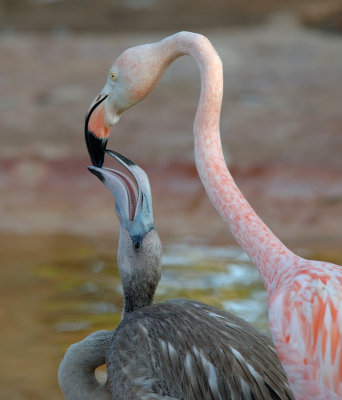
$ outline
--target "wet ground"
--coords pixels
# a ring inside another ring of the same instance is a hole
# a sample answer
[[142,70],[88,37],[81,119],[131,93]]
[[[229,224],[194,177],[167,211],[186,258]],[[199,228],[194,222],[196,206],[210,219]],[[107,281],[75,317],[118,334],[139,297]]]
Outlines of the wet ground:
[[[58,364],[67,346],[96,329],[112,329],[120,318],[121,294],[114,263],[118,227],[111,195],[85,168],[89,163],[83,139],[83,120],[89,104],[103,84],[108,68],[121,51],[132,45],[158,40],[169,33],[80,35],[59,31],[37,35],[7,31],[0,34],[0,121],[1,125],[0,170],[0,308],[1,332],[0,399],[62,399],[57,387],[56,375]],[[224,151],[237,184],[261,217],[284,242],[302,255],[341,263],[342,169],[342,38],[304,29],[290,17],[281,15],[260,26],[202,31],[210,38],[224,62],[225,88],[221,128]],[[140,163],[150,176],[154,200],[155,219],[165,250],[163,279],[156,300],[181,296],[188,296],[234,311],[262,327],[266,327],[265,296],[254,269],[238,248],[224,224],[210,204],[198,179],[193,161],[192,122],[199,94],[199,73],[190,59],[180,59],[172,66],[152,95],[124,115],[112,134],[109,146]]]

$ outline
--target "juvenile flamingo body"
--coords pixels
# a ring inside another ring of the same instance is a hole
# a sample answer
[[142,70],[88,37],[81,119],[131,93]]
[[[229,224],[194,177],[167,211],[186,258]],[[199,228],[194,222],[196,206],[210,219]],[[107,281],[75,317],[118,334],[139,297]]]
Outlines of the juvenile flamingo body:
[[[122,319],[114,331],[98,331],[70,347],[59,366],[58,380],[66,400],[256,400],[294,400],[285,374],[270,338],[260,332],[245,321],[231,314],[202,303],[185,299],[174,299],[163,303],[151,304],[161,275],[162,246],[153,220],[152,197],[148,176],[140,167],[119,153],[108,151],[110,155],[125,168],[125,172],[107,168],[89,167],[90,171],[100,179],[114,196],[116,213],[120,222],[120,231],[118,247],[118,267],[124,298]],[[106,363],[108,380],[104,386],[98,382],[94,374],[96,367]]]
[[196,166],[200,177],[210,200],[227,224],[237,241],[247,253],[259,270],[267,292],[270,328],[273,340],[297,400],[336,400],[342,397],[342,270],[340,266],[325,262],[312,261],[301,258],[288,249],[271,231],[256,214],[239,190],[227,168],[222,152],[219,125],[223,88],[222,63],[211,43],[204,36],[188,32],[180,32],[156,43],[134,47],[125,51],[113,64],[103,89],[92,105],[95,109],[86,125],[86,136],[92,143],[88,148],[94,164],[103,164],[94,150],[97,143],[104,148],[112,125],[117,122],[121,113],[148,95],[170,64],[181,55],[191,55],[199,66],[201,77],[201,93],[193,129]]

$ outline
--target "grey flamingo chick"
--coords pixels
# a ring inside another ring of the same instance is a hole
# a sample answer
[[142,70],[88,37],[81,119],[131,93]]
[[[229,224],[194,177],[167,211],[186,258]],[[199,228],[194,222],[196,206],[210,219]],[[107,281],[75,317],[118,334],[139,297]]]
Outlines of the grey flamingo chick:
[[[167,400],[219,400],[294,399],[286,377],[270,338],[261,333],[245,321],[233,315],[202,303],[183,299],[173,300],[158,304],[151,304],[161,275],[162,246],[153,220],[151,191],[147,175],[140,167],[118,153],[107,151],[133,175],[135,182],[126,174],[113,169],[89,167],[90,171],[97,176],[111,190],[116,202],[116,212],[120,221],[120,233],[118,253],[118,264],[124,295],[123,319],[114,331],[98,331],[68,349],[59,371],[59,383],[67,400],[109,399],[140,400],[162,399]],[[102,363],[106,363],[108,376],[106,385],[102,386],[95,380],[94,369]]]

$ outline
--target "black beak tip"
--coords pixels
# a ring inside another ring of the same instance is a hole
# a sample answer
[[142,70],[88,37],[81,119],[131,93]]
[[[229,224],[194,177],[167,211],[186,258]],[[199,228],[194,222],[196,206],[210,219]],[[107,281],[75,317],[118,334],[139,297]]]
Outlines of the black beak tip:
[[135,166],[136,164],[131,160],[119,153],[113,150],[106,149],[105,152],[115,159],[120,159],[125,164],[129,166]]
[[90,155],[91,161],[94,166],[101,168],[103,164],[107,142],[107,139],[105,138],[102,139],[95,136],[93,132],[88,129],[90,117],[96,108],[101,103],[109,96],[105,95],[98,101],[94,104],[90,111],[86,114],[85,121],[85,138],[89,155]]
[[107,139],[101,139],[97,138],[91,131],[89,131],[86,126],[85,135],[88,152],[90,156],[92,164],[97,167],[100,168],[102,167],[104,160],[105,152],[107,143]]
[[98,177],[102,182],[104,182],[104,178],[103,174],[99,171],[99,169],[95,167],[89,166],[88,169],[91,173]]

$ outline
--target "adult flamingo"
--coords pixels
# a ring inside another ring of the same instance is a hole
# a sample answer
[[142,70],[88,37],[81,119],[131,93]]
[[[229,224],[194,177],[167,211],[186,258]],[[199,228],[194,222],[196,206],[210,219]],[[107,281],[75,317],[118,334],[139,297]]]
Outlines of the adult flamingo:
[[103,162],[103,152],[111,128],[119,119],[121,113],[148,95],[156,85],[166,69],[175,59],[183,55],[191,55],[199,66],[201,77],[201,93],[193,128],[196,166],[205,189],[212,203],[226,222],[238,243],[242,246],[259,270],[267,292],[270,328],[273,340],[297,400],[336,400],[342,398],[342,273],[340,266],[325,262],[306,260],[293,253],[276,237],[257,215],[238,189],[227,168],[222,151],[219,126],[223,87],[222,62],[208,39],[201,35],[188,32],[180,32],[156,43],[138,46],[127,50],[115,61],[109,72],[105,86],[93,103],[86,119],[86,136],[89,152],[95,165],[101,166]]

